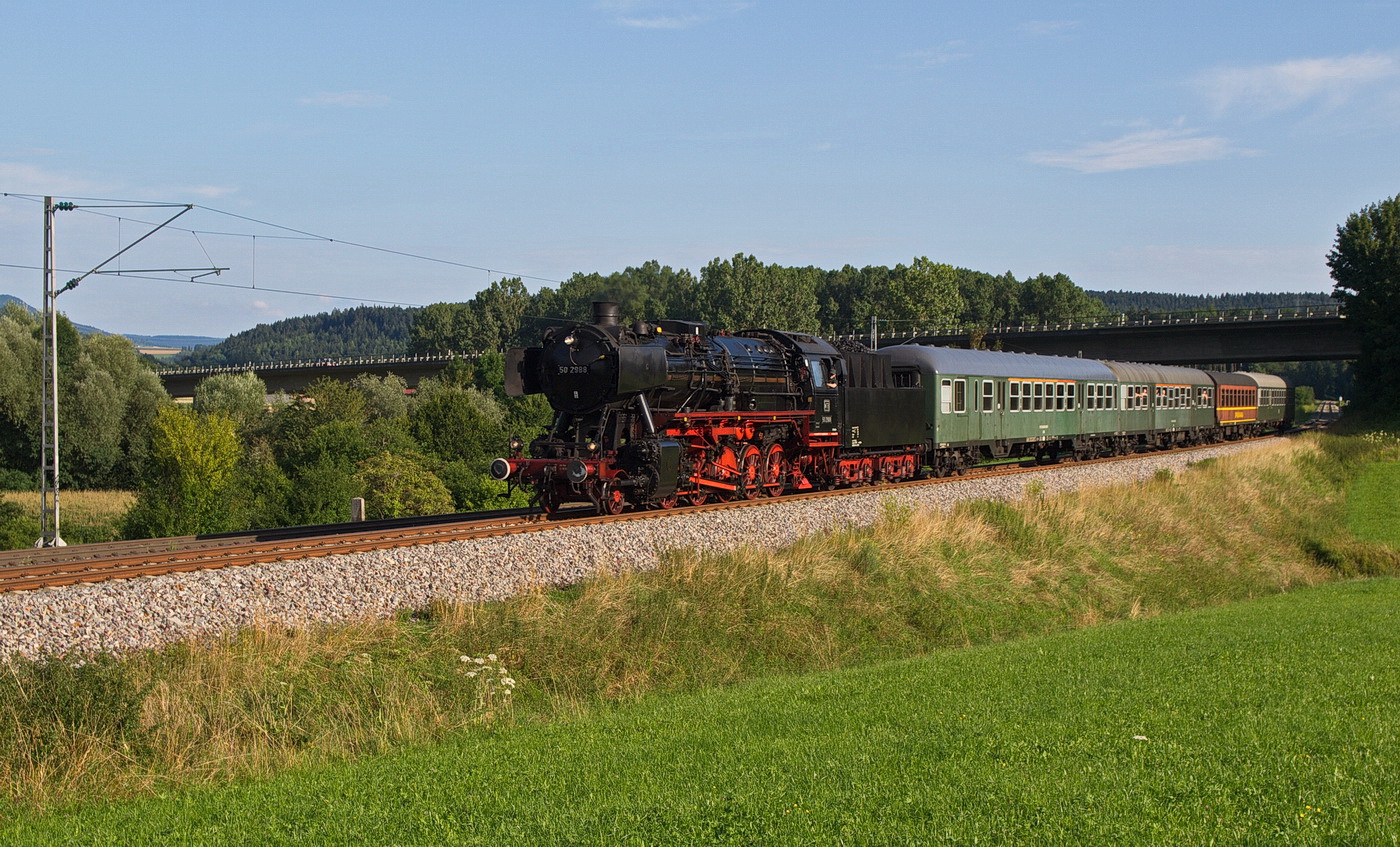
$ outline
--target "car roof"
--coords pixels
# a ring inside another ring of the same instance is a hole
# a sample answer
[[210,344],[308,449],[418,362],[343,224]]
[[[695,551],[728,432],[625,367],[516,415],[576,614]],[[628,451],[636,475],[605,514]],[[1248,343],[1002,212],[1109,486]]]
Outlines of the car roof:
[[974,350],[926,345],[902,344],[878,350],[877,355],[888,356],[894,366],[913,366],[926,373],[974,376],[1114,381],[1114,373],[1101,362],[1089,359],[982,350]]

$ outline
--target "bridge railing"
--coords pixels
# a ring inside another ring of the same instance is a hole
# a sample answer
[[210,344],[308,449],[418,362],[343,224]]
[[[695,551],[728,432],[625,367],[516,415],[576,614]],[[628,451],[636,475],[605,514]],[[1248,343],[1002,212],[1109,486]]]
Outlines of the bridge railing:
[[309,359],[211,366],[157,367],[156,374],[164,376],[210,375],[224,373],[244,373],[250,371],[263,371],[318,368],[384,367],[399,364],[437,363],[446,364],[458,358],[469,360],[478,358],[481,353],[449,353],[440,355],[421,355],[390,357],[322,357]]
[[[1245,322],[1272,322],[1293,320],[1342,317],[1339,303],[1268,309],[1242,309],[1219,312],[1198,311],[1133,315],[1122,313],[1116,316],[1075,319],[1059,323],[979,325],[966,324],[907,330],[879,334],[878,339],[895,341],[927,336],[966,336],[973,333],[1007,335],[1005,334],[1082,330],[1098,328],[1131,327],[1153,327],[1198,324],[1221,324]],[[867,341],[871,337],[867,331],[834,336],[839,340]]]

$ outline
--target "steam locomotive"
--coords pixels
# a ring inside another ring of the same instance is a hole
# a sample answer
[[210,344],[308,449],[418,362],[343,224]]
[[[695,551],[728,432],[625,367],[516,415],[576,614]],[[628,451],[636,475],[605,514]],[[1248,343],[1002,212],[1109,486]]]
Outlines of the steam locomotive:
[[773,497],[785,492],[950,475],[991,460],[1020,458],[1045,462],[1239,438],[1283,428],[1292,417],[1292,393],[1285,380],[1272,375],[901,344],[881,350],[843,349],[811,334],[754,328],[729,334],[692,321],[619,323],[617,303],[595,302],[592,322],[557,325],[546,330],[538,347],[514,348],[506,354],[506,391],[513,396],[542,393],[557,414],[548,430],[528,443],[512,437],[508,455],[491,462],[491,476],[529,489],[549,514],[570,502],[591,503],[600,513],[617,514],[631,508],[666,508],[718,499]]

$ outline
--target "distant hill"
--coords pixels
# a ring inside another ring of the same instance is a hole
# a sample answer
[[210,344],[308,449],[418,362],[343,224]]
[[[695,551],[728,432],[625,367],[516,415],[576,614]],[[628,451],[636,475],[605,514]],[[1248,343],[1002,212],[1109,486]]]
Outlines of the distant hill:
[[417,309],[379,306],[363,306],[313,315],[289,318],[270,324],[259,325],[211,346],[198,348],[176,358],[176,363],[201,366],[239,365],[244,363],[332,358],[398,356],[408,350],[410,332]]
[[[121,334],[138,347],[147,348],[167,348],[186,349],[217,344],[224,339],[214,337],[183,335],[137,335],[125,333],[117,333],[84,324],[74,324],[79,332],[85,335],[92,334]],[[39,311],[23,300],[12,295],[0,294],[0,311],[11,301],[34,313]]]
[[138,347],[155,347],[176,348],[190,350],[200,347],[207,347],[221,343],[223,339],[212,337],[184,335],[137,335],[121,333]]
[[1167,293],[1088,290],[1086,294],[1102,301],[1111,313],[1134,315],[1170,312],[1209,311],[1221,312],[1236,309],[1268,309],[1293,308],[1314,305],[1335,305],[1337,301],[1325,293],[1259,293],[1204,295],[1192,295]]

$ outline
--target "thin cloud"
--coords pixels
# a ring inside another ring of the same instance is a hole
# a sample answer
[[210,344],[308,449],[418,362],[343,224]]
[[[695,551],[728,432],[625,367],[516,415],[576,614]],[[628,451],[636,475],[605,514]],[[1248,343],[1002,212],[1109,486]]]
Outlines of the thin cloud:
[[1269,65],[1212,69],[1196,77],[1196,86],[1219,114],[1238,108],[1261,113],[1274,113],[1293,109],[1312,103],[1329,109],[1344,104],[1366,90],[1400,77],[1400,65],[1393,56],[1376,53],[1362,53],[1344,57],[1294,60]]
[[101,193],[107,188],[90,181],[52,172],[33,164],[21,162],[0,162],[0,190],[16,193],[46,194],[57,196],[70,196]]
[[385,106],[392,102],[390,97],[383,94],[367,91],[345,91],[341,92],[322,92],[312,96],[303,98],[299,101],[302,105],[343,107],[352,108],[375,108]]
[[909,70],[922,70],[934,68],[971,58],[972,53],[968,52],[966,43],[961,41],[949,41],[937,47],[900,54],[898,58],[902,67]]
[[611,16],[613,22],[621,26],[639,29],[670,30],[686,29],[723,17],[735,14],[748,8],[752,3],[745,0],[604,0],[595,6]]
[[195,185],[191,186],[178,186],[145,192],[159,198],[194,196],[209,199],[216,199],[228,196],[237,192],[238,188],[210,185]]
[[1034,37],[1048,37],[1061,35],[1078,28],[1079,21],[1059,20],[1055,21],[1026,21],[1018,26],[1018,30],[1023,34]]
[[1033,152],[1025,158],[1032,163],[1067,168],[1083,173],[1103,173],[1221,159],[1251,152],[1234,146],[1228,139],[1216,136],[1201,136],[1197,130],[1181,129],[1177,130],[1148,130],[1131,133],[1110,141],[1090,143],[1074,150]]

